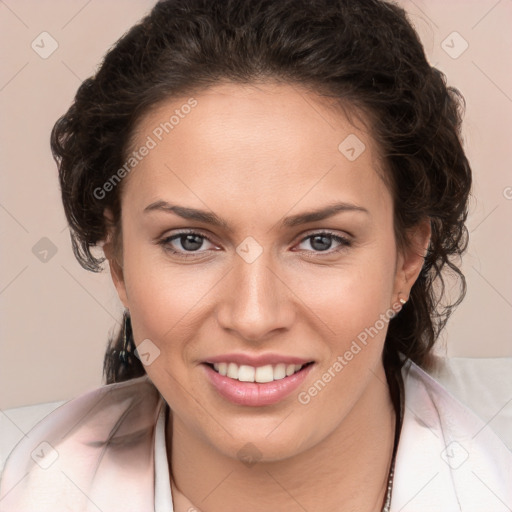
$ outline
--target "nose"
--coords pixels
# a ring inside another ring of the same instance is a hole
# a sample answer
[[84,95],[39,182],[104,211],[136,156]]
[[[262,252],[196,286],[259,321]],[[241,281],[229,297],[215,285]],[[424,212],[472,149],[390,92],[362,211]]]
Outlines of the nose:
[[249,263],[239,256],[235,258],[234,267],[228,275],[224,285],[223,301],[218,305],[217,318],[219,323],[222,328],[246,340],[254,342],[263,341],[274,336],[280,331],[284,332],[291,327],[295,316],[293,302],[293,294],[291,290],[290,283],[286,283],[279,271],[264,252],[254,261]]

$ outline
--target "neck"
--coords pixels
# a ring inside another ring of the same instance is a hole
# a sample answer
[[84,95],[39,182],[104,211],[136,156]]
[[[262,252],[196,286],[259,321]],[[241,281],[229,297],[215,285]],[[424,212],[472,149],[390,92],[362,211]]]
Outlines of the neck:
[[312,448],[281,461],[259,462],[249,467],[223,454],[199,438],[176,417],[168,424],[167,446],[172,448],[169,456],[172,493],[175,512],[187,512],[191,510],[214,512],[260,512],[264,510],[322,510],[326,512],[346,512],[355,510],[372,512],[381,511],[385,501],[395,435],[395,413],[383,369],[382,374],[375,379],[354,407],[333,432]]

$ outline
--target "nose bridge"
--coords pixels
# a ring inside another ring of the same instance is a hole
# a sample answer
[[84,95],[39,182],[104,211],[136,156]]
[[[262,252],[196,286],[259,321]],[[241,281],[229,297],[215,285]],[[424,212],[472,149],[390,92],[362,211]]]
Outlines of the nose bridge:
[[254,246],[244,253],[244,247],[242,243],[237,250],[239,254],[234,260],[228,292],[219,312],[219,320],[222,327],[236,331],[244,338],[254,340],[265,337],[270,332],[286,326],[291,319],[289,301],[287,301],[285,287],[280,280],[272,262],[272,256],[269,252],[263,251],[254,259]]

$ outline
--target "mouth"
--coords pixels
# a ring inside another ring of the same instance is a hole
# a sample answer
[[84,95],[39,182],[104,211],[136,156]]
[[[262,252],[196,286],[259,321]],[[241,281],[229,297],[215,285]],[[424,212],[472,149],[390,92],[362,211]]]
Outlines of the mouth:
[[201,364],[212,387],[220,397],[226,399],[230,402],[239,405],[256,407],[275,404],[287,397],[302,384],[314,366],[314,360],[303,364],[293,363],[286,363],[268,364],[261,366],[254,366],[221,361],[219,362],[205,362]]

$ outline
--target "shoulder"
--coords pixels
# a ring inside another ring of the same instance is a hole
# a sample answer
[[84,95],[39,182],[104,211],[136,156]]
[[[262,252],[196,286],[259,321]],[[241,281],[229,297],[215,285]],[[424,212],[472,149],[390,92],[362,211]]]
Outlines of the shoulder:
[[[133,500],[130,507],[141,497],[141,489],[150,489],[153,475],[153,461],[152,442],[155,425],[163,399],[148,377],[144,376],[130,381],[108,385],[95,389],[61,405],[33,427],[14,448],[7,459],[0,479],[0,512],[63,510],[77,511],[88,509],[92,501],[102,510],[101,503],[105,505],[105,510],[119,510],[110,506],[113,497],[108,487],[115,483],[116,494],[130,496]],[[135,482],[138,490],[134,491]]]
[[447,511],[507,511],[512,505],[512,453],[486,423],[456,398],[437,380],[409,360],[403,368],[405,395],[404,421],[397,456],[392,510],[414,511],[419,509],[423,512],[439,510]]

